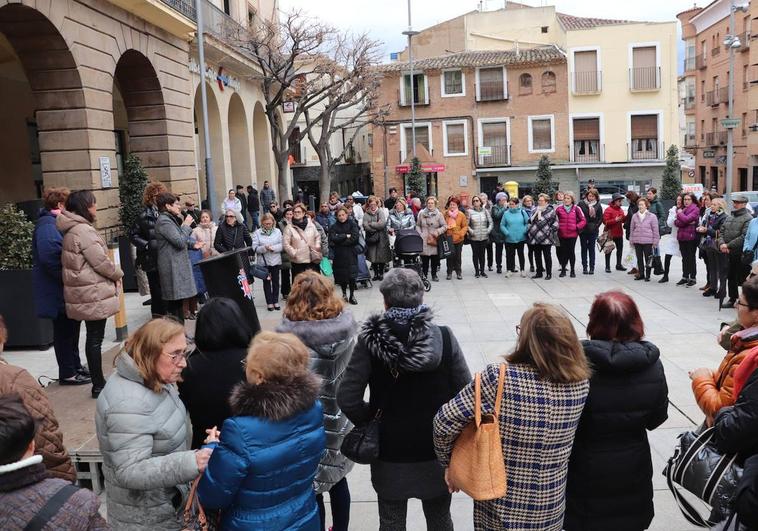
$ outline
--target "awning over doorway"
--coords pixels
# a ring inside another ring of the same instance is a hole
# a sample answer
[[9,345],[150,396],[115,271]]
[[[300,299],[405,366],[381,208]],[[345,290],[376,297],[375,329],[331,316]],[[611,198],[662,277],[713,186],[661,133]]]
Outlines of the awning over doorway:
[[[446,168],[445,164],[434,162],[430,153],[423,144],[418,143],[416,146],[416,155],[420,163],[421,171],[427,173],[444,172]],[[395,169],[396,173],[403,174],[410,173],[411,169],[413,156],[409,153],[403,164],[396,165]]]

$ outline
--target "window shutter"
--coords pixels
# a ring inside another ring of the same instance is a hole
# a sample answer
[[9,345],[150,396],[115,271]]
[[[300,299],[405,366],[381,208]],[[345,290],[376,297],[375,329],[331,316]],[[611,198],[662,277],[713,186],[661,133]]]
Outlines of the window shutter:
[[649,47],[639,47],[633,48],[633,67],[636,68],[656,67],[656,46],[651,46]]
[[658,135],[658,123],[657,125],[658,115],[639,115],[631,117],[631,139],[644,139],[653,138],[657,139]]
[[574,141],[587,140],[599,140],[600,136],[599,125],[599,118],[588,118],[584,119],[574,119],[573,121]]
[[507,126],[506,122],[498,122],[494,123],[482,123],[482,146],[488,147],[503,146],[507,146]]
[[593,50],[591,51],[587,51],[575,52],[574,57],[574,66],[576,72],[597,72],[597,52]]
[[552,149],[551,128],[551,123],[549,119],[532,120],[532,146],[534,150],[541,150]]
[[479,79],[481,84],[490,83],[494,84],[503,82],[503,71],[501,67],[494,68],[483,68],[479,70]]

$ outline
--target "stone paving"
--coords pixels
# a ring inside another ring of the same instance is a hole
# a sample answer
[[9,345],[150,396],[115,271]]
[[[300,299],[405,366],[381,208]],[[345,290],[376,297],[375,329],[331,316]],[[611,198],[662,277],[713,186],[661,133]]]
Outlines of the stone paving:
[[[721,322],[735,319],[735,310],[719,310],[713,298],[704,299],[698,289],[675,286],[681,272],[681,261],[673,259],[670,283],[661,285],[655,276],[650,283],[633,281],[632,276],[621,272],[605,273],[601,266],[593,276],[584,276],[579,269],[577,278],[558,278],[556,273],[551,281],[533,280],[515,275],[507,279],[492,272],[488,278],[474,279],[468,247],[464,252],[463,280],[440,281],[434,284],[424,300],[436,311],[437,322],[451,327],[460,343],[473,373],[513,349],[516,337],[515,327],[524,311],[533,303],[539,301],[559,304],[569,315],[580,337],[584,339],[588,313],[595,293],[613,289],[621,289],[632,295],[639,306],[645,322],[647,338],[660,348],[668,382],[670,399],[669,420],[649,435],[653,454],[656,515],[650,529],[661,531],[688,531],[693,529],[680,514],[660,472],[671,453],[678,433],[702,422],[703,417],[696,405],[690,389],[688,371],[701,366],[716,368],[725,353],[715,342]],[[369,467],[357,465],[348,478],[352,497],[351,529],[362,530],[378,528],[376,497],[371,485]],[[8,361],[25,367],[34,375],[56,375],[55,359],[51,349],[46,351],[16,351],[4,353]],[[356,295],[360,304],[352,309],[358,321],[383,307],[377,285],[370,289],[359,289]],[[455,494],[452,509],[456,530],[472,529],[472,501],[462,494]],[[128,293],[127,304],[130,331],[134,330],[149,318],[149,309],[140,305],[144,298]],[[255,283],[256,303],[263,329],[272,329],[280,318],[280,313],[266,311],[260,284]],[[409,504],[408,529],[425,529],[420,503],[414,500]],[[106,334],[105,350],[117,346],[111,319]],[[698,262],[700,286],[704,277],[703,262]]]

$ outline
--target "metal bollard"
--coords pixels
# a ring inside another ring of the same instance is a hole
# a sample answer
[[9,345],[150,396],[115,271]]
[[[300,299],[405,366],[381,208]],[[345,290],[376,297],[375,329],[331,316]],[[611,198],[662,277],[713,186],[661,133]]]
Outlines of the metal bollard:
[[[119,311],[114,315],[115,323],[116,337],[117,341],[123,341],[127,339],[128,335],[128,330],[125,306],[125,302],[123,288],[123,282],[120,282],[118,287],[119,307]],[[117,267],[121,267],[118,242],[116,241],[108,244],[109,256],[110,258]]]

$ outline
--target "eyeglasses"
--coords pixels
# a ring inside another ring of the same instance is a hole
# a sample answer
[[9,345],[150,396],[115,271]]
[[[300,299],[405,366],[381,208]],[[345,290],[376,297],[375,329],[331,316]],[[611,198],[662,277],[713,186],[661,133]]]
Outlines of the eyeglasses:
[[225,216],[228,220],[228,218],[236,218],[236,216],[234,215],[227,215]]
[[751,308],[749,304],[744,303],[739,300],[737,300],[736,303],[737,305],[742,306],[749,309]]
[[191,350],[189,347],[185,350],[180,350],[169,353],[162,353],[160,354],[168,356],[175,365],[179,365],[182,360],[186,362]]
[[519,337],[521,329],[520,325],[516,325],[515,328],[517,337],[518,335]]

